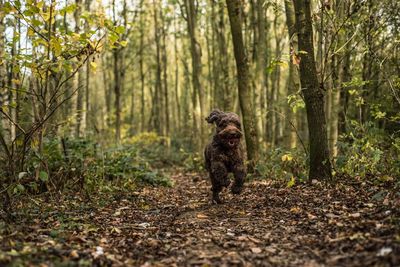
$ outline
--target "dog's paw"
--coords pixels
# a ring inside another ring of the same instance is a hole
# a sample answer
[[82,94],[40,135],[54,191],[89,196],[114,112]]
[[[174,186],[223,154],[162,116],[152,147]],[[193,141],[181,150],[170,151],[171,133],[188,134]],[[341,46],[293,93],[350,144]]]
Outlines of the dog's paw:
[[230,179],[226,178],[224,181],[223,179],[222,186],[227,187],[229,186],[231,182]]
[[217,204],[222,204],[223,202],[219,196],[220,195],[213,194],[212,201],[212,203]]
[[234,184],[231,188],[231,193],[237,195],[241,193],[243,189],[243,188],[244,187],[240,186]]
[[218,198],[218,199],[213,198],[212,201],[213,204],[218,204],[216,205],[220,204],[223,204],[223,201],[222,200]]

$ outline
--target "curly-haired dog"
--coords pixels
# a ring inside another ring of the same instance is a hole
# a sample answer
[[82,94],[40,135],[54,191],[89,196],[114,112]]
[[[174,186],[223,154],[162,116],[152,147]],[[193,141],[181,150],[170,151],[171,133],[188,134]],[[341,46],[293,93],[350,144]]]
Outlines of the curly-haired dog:
[[229,112],[223,112],[219,110],[213,110],[205,120],[209,123],[215,123],[216,127],[216,131],[210,144],[207,145],[205,149],[205,165],[209,173],[212,185],[213,201],[217,203],[222,203],[219,194],[222,191],[223,187],[228,187],[230,183],[228,176],[228,173],[233,173],[234,181],[230,191],[234,194],[239,194],[241,193],[246,173],[244,162],[243,151],[240,141],[243,135],[241,129],[241,123],[237,114]]

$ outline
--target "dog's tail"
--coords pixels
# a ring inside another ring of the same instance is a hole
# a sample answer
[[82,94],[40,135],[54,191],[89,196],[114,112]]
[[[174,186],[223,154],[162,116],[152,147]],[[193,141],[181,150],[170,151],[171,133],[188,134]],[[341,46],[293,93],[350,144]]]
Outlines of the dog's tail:
[[210,116],[206,117],[206,121],[211,124],[212,123],[216,122],[217,123],[221,118],[224,113],[224,112],[217,109],[215,109],[208,115]]

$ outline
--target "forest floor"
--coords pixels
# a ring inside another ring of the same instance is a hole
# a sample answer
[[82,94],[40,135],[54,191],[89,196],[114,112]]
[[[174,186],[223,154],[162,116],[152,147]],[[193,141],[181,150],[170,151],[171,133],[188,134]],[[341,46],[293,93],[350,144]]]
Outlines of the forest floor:
[[50,201],[39,201],[13,224],[3,224],[0,238],[0,265],[69,266],[79,265],[102,266],[298,266],[400,266],[400,201],[398,195],[381,193],[382,188],[358,182],[328,186],[317,183],[310,185],[299,185],[289,188],[282,184],[264,181],[249,182],[241,195],[233,196],[227,191],[223,192],[224,204],[216,205],[210,202],[210,187],[205,175],[177,172],[171,176],[176,185],[170,188],[144,187],[136,193],[126,194],[101,195],[89,201],[79,195],[61,200],[56,205]]

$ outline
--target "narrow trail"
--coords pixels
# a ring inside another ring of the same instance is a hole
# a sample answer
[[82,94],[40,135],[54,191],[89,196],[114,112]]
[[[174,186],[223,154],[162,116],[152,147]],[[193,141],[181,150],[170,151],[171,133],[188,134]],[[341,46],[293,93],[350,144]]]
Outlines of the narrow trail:
[[109,218],[109,223],[120,229],[119,237],[112,240],[107,246],[130,260],[126,263],[149,266],[179,265],[184,266],[271,266],[336,266],[392,266],[400,264],[400,244],[394,242],[394,235],[399,233],[399,225],[397,220],[397,228],[389,222],[395,216],[399,217],[388,206],[378,208],[379,204],[370,202],[370,194],[362,189],[347,187],[327,189],[320,185],[286,188],[273,187],[265,182],[249,182],[241,196],[233,196],[227,191],[223,191],[224,205],[211,204],[209,182],[196,174],[186,175],[181,173],[173,176],[175,187],[162,189],[158,188],[145,189],[138,195],[135,204],[125,200],[117,210],[121,216]]
[[70,266],[84,265],[103,266],[310,266],[400,266],[400,204],[398,198],[373,200],[376,191],[369,191],[371,186],[339,184],[332,189],[317,183],[310,185],[301,185],[290,188],[263,181],[247,182],[244,192],[238,196],[232,196],[227,190],[222,193],[225,204],[217,205],[211,203],[209,182],[204,175],[177,173],[171,176],[176,185],[172,188],[146,187],[133,194],[116,194],[112,200],[93,199],[90,203],[84,203],[78,198],[67,205],[50,206],[47,210],[43,202],[41,209],[27,221],[22,221],[12,233],[1,238],[2,251],[10,251],[12,243],[16,252],[0,255],[0,263],[16,263],[23,257],[34,265],[56,266],[60,263]]

